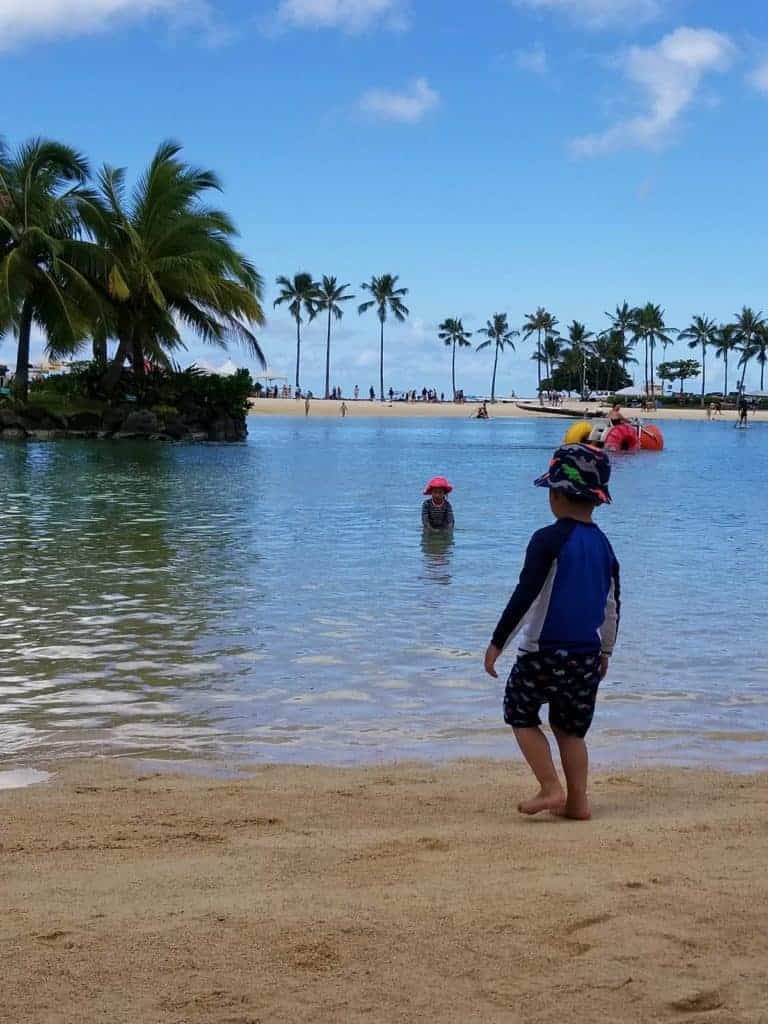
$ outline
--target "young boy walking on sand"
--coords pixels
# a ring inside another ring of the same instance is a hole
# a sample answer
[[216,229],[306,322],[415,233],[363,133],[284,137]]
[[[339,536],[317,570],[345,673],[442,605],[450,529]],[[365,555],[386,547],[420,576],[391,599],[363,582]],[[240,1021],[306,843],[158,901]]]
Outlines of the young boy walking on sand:
[[[485,655],[485,672],[497,679],[495,663],[510,640],[520,632],[518,656],[507,681],[504,702],[504,719],[513,729],[521,750],[539,783],[538,795],[517,805],[520,812],[531,815],[548,810],[572,819],[587,820],[591,816],[587,794],[588,756],[585,738],[591,724],[600,681],[605,677],[618,630],[620,610],[619,566],[608,539],[591,519],[594,508],[611,500],[607,487],[611,466],[605,453],[583,444],[568,444],[556,450],[547,473],[536,480],[534,485],[548,488],[555,523],[536,532],[529,543],[519,583],[499,621]],[[547,738],[540,727],[539,709],[549,703],[549,721],[559,748],[567,789],[560,782]]]

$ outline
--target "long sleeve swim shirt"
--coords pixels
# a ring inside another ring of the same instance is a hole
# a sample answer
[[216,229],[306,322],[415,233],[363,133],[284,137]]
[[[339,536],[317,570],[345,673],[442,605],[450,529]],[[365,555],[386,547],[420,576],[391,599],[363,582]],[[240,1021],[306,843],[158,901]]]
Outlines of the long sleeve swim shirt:
[[609,541],[597,526],[570,519],[559,519],[555,523],[536,532],[530,540],[519,582],[494,631],[491,643],[501,651],[519,633],[519,651],[530,653],[546,650],[581,652],[601,651],[610,656],[616,642],[620,617],[620,574],[619,565]]
[[424,528],[428,527],[434,530],[447,530],[453,528],[454,524],[454,515],[452,507],[449,501],[446,498],[441,505],[436,505],[430,497],[422,503],[422,524]]

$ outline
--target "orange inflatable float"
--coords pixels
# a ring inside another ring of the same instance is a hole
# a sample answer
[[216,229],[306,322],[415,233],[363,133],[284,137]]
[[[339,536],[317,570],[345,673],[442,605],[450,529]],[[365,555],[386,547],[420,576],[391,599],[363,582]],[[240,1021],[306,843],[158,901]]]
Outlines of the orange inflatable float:
[[664,447],[664,440],[663,435],[659,428],[654,425],[642,426],[640,433],[640,445],[641,449],[651,451],[661,451]]

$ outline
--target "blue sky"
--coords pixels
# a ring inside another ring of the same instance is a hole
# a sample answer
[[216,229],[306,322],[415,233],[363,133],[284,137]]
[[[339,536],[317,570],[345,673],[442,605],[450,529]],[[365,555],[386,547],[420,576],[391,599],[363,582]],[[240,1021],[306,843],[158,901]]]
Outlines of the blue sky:
[[[284,310],[272,310],[274,277],[304,269],[358,285],[373,274],[395,272],[409,289],[410,323],[387,333],[387,385],[450,388],[450,357],[436,339],[437,322],[457,314],[474,330],[496,311],[505,311],[516,325],[539,304],[551,309],[563,324],[577,318],[600,330],[604,311],[621,302],[660,302],[671,325],[684,328],[694,312],[728,320],[743,303],[768,309],[765,275],[768,192],[768,23],[759,0],[501,0],[269,0],[0,0],[0,130],[11,144],[38,133],[74,143],[92,157],[138,171],[165,137],[181,140],[189,159],[216,168],[227,186],[223,202],[241,227],[243,246],[264,274],[269,322],[261,337],[271,367],[291,375],[295,331]],[[335,339],[333,382],[365,389],[378,378],[376,320],[358,317],[352,302]],[[499,392],[530,393],[536,376],[530,346],[521,340],[501,365]],[[324,336],[319,322],[307,329],[303,384],[321,390]],[[458,383],[471,392],[489,388],[489,353],[461,354]],[[221,365],[223,356],[190,340],[190,358]]]

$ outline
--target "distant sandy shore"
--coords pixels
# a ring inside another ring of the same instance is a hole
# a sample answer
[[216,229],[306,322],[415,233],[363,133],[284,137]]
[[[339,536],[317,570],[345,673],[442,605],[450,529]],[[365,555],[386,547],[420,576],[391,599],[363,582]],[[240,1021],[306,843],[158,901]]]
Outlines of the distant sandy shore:
[[61,769],[53,784],[0,793],[2,880],[0,1021],[21,1024],[300,1024],[443,1022],[447,1024],[634,1024],[678,1020],[742,1024],[765,1022],[768,900],[765,865],[768,776],[740,777],[696,770],[614,771],[594,778],[592,823],[521,818],[514,805],[531,787],[519,766],[480,762],[371,768],[261,767],[236,780],[161,775],[121,762],[92,759]]
[[[451,417],[461,419],[468,419],[476,415],[479,404],[428,403],[384,402],[347,399],[348,417]],[[262,399],[251,399],[251,416],[265,415],[305,417],[304,400],[288,399]],[[649,420],[689,420],[706,421],[706,415],[701,409],[664,409],[645,413],[638,410],[625,410],[626,414]],[[529,408],[520,408],[515,401],[508,400],[488,406],[491,418],[555,418]],[[341,414],[341,401],[311,399],[310,416],[339,418]],[[599,409],[607,409],[598,403],[567,402],[567,408],[582,412],[594,413]],[[723,414],[722,420],[735,422],[736,414],[730,411]],[[760,412],[754,418],[768,422],[768,412]]]

